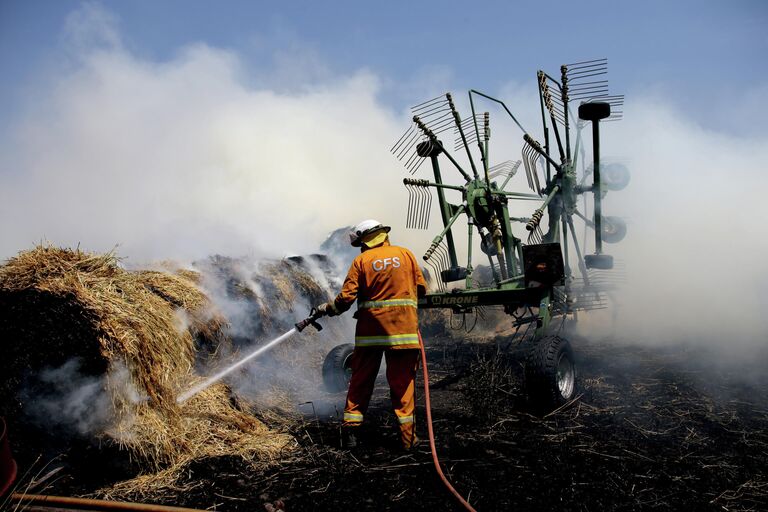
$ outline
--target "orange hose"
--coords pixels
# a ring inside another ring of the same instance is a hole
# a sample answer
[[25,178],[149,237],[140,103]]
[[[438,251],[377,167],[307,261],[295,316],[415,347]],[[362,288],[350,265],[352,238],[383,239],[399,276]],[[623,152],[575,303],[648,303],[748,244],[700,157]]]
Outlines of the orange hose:
[[25,504],[25,506],[46,506],[60,508],[70,508],[78,510],[111,511],[150,512],[203,512],[198,509],[193,509],[171,506],[125,502],[121,502],[80,498],[43,495],[12,494],[11,499]]
[[432,421],[429,388],[429,382],[425,351],[423,341],[419,332],[420,345],[424,383],[425,407],[426,411],[428,432],[431,451],[434,465],[439,476],[444,484],[448,489],[466,509],[472,512],[477,512],[455,489],[445,476],[441,468],[437,454],[435,445]]

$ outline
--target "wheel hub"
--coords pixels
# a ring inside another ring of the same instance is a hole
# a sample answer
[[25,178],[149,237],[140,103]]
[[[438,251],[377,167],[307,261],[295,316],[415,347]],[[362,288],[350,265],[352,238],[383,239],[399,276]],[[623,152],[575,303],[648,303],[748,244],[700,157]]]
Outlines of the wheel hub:
[[565,354],[561,354],[558,361],[556,377],[558,389],[562,397],[567,400],[571,398],[575,388],[575,369],[573,363]]

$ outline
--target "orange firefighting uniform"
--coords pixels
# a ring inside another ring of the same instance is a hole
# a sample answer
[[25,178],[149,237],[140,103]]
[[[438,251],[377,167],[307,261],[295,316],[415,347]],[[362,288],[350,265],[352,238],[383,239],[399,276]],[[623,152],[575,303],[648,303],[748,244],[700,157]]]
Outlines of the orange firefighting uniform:
[[385,239],[381,244],[371,248],[365,248],[353,261],[341,291],[334,301],[334,309],[339,313],[349,309],[354,301],[358,302],[357,323],[355,337],[355,347],[351,362],[352,374],[344,414],[344,427],[360,427],[369,403],[383,354],[386,359],[386,374],[390,389],[392,404],[400,426],[401,440],[405,448],[410,448],[415,439],[414,424],[414,411],[415,407],[414,390],[420,343],[418,329],[417,298],[426,293],[426,283],[414,256],[408,249],[392,245]]

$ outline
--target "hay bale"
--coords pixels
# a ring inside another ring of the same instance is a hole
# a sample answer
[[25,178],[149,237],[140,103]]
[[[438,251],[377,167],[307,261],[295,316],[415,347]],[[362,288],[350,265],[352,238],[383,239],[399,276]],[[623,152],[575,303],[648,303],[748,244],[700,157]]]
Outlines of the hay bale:
[[153,271],[129,272],[122,268],[113,254],[95,255],[81,251],[40,246],[10,259],[0,270],[0,343],[5,354],[0,360],[0,414],[20,421],[24,395],[21,391],[32,376],[45,367],[58,368],[76,357],[81,374],[103,378],[103,388],[110,400],[113,413],[108,423],[95,433],[100,439],[114,442],[139,461],[170,473],[196,458],[221,455],[240,455],[247,458],[272,458],[292,443],[290,437],[272,432],[259,421],[234,407],[227,387],[217,384],[178,407],[175,396],[201,378],[192,373],[196,355],[195,336],[206,338],[214,345],[221,343],[226,324],[220,316],[212,313],[207,299],[189,275],[174,275]]
[[255,260],[247,258],[233,258],[217,255],[194,264],[204,276],[201,285],[221,303],[230,305],[227,314],[234,328],[228,332],[237,346],[249,346],[256,340],[281,334],[291,328],[299,320],[307,316],[310,307],[332,299],[340,283],[333,282],[331,270],[321,255],[307,258],[295,257],[278,260]]

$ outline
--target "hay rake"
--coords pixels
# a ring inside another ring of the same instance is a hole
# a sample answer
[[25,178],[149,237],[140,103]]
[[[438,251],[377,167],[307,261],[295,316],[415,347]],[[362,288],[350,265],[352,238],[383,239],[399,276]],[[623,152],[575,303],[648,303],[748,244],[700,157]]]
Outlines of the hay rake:
[[[432,166],[432,179],[405,178],[403,182],[409,193],[407,228],[428,229],[434,188],[442,223],[441,231],[433,239],[422,257],[433,272],[437,288],[419,302],[421,308],[447,307],[461,313],[485,306],[499,305],[519,322],[536,324],[534,341],[526,368],[527,389],[542,406],[558,406],[575,396],[575,370],[570,343],[549,333],[553,315],[563,315],[607,307],[607,295],[617,279],[607,277],[615,265],[612,257],[603,252],[603,244],[621,241],[627,228],[618,217],[603,217],[600,202],[608,190],[621,190],[630,180],[625,166],[600,167],[599,122],[620,120],[623,96],[608,94],[607,59],[599,59],[561,66],[559,79],[539,70],[537,74],[543,141],[533,138],[503,101],[473,89],[468,95],[470,114],[462,120],[450,92],[412,107],[413,123],[390,150],[413,176],[428,159]],[[477,113],[475,104],[482,101],[499,107],[523,133],[521,160],[489,164],[490,112]],[[478,235],[480,250],[485,255],[492,278],[491,284],[474,280],[473,246]],[[467,223],[466,265],[459,265],[453,231],[458,219],[464,215]],[[594,254],[583,254],[587,244],[578,242],[573,217],[578,217],[594,232]],[[592,165],[585,167],[582,133],[588,122],[592,124]],[[509,202],[535,202],[529,218],[510,216]],[[507,191],[507,187],[523,165],[529,192]],[[441,166],[446,161],[457,173],[463,183],[454,184],[444,181]],[[514,234],[513,223],[525,225],[526,243]],[[450,131],[454,137],[453,148],[445,147],[440,136]],[[592,196],[592,217],[588,217],[586,197]],[[445,194],[460,194],[460,201],[448,202]],[[578,197],[585,197],[581,212],[577,208]],[[576,179],[579,166],[582,170],[581,180]],[[578,103],[578,119],[572,113]]]

